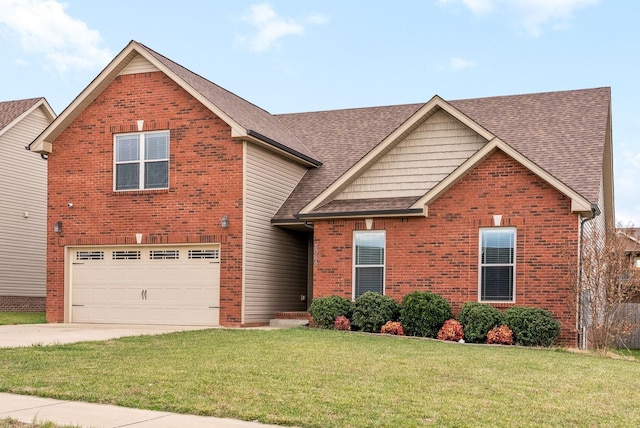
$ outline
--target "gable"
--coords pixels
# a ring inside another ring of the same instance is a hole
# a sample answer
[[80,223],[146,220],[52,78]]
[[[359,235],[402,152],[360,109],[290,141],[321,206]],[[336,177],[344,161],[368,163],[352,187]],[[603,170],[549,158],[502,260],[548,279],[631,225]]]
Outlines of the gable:
[[133,74],[151,72],[160,71],[160,69],[154,65],[140,54],[139,54],[130,61],[122,71],[120,71],[119,75]]
[[484,146],[486,140],[444,110],[438,110],[366,170],[342,191],[334,200],[346,200],[380,198],[420,197],[440,182],[467,159]]

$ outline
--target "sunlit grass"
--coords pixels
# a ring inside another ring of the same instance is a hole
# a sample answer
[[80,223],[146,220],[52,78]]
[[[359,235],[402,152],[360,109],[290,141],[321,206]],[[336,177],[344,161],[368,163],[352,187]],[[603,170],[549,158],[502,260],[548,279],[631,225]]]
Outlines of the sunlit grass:
[[0,350],[0,391],[38,395],[61,399],[108,403],[131,407],[232,418],[306,427],[527,426],[638,426],[640,422],[640,392],[634,380],[640,378],[640,364],[634,361],[610,359],[555,350],[469,345],[428,340],[300,328],[289,330],[211,330],[184,332],[158,336],[134,337],[102,342]]
[[0,311],[0,325],[6,325],[29,324],[47,323],[46,322],[45,312],[6,312]]

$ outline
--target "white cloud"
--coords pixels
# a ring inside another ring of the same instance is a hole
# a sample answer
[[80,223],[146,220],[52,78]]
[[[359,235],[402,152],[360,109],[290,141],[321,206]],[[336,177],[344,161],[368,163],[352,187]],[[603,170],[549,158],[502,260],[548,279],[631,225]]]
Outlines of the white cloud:
[[280,38],[290,35],[302,35],[306,29],[303,24],[312,24],[317,25],[327,22],[327,18],[319,14],[314,14],[301,21],[289,18],[280,17],[274,10],[271,4],[267,3],[255,4],[250,7],[249,14],[242,17],[242,20],[251,25],[256,31],[253,35],[242,38],[242,41],[247,43],[250,49],[255,52],[264,52],[270,50]]
[[449,65],[451,70],[455,71],[459,71],[468,68],[475,66],[475,62],[473,61],[463,59],[461,58],[453,57],[450,59],[450,63]]
[[4,24],[9,30],[9,36],[17,37],[23,49],[29,53],[43,54],[47,62],[53,65],[56,70],[63,73],[73,68],[90,69],[96,66],[103,66],[111,59],[112,55],[108,50],[100,46],[102,39],[98,31],[89,29],[86,23],[70,16],[65,11],[66,5],[54,0],[0,0],[0,24]]
[[597,4],[601,0],[438,0],[439,4],[443,6],[462,3],[475,14],[487,14],[496,11],[513,15],[519,24],[531,36],[538,37],[547,26],[557,29],[566,29],[573,16],[574,12],[585,7]]

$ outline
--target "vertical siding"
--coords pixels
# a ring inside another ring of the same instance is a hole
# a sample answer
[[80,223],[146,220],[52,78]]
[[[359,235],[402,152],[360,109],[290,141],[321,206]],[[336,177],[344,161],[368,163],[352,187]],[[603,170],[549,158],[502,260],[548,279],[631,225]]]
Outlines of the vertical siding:
[[306,309],[306,302],[300,300],[300,295],[307,295],[307,235],[292,232],[271,225],[271,219],[305,173],[307,169],[252,144],[246,143],[245,221],[245,250],[244,323],[267,322],[278,311],[298,311]]
[[35,139],[50,122],[42,109],[37,109],[0,136],[0,295],[15,296],[45,297],[47,173],[47,162],[37,154],[26,150],[25,146]]
[[402,141],[393,148],[363,174],[346,188],[336,199],[364,199],[369,198],[421,196],[442,180],[486,143],[483,138],[442,110],[433,115]]

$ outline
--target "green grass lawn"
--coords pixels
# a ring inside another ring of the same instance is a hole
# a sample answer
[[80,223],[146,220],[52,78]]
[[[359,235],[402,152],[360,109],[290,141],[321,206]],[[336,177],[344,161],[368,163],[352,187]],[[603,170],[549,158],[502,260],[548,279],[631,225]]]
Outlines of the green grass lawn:
[[640,426],[640,387],[640,362],[576,354],[559,350],[468,345],[419,339],[300,328],[288,330],[205,330],[79,344],[0,349],[0,391],[183,413],[206,415],[306,427],[522,426]]
[[0,325],[32,324],[42,323],[46,323],[46,318],[44,312],[6,312],[0,311]]

